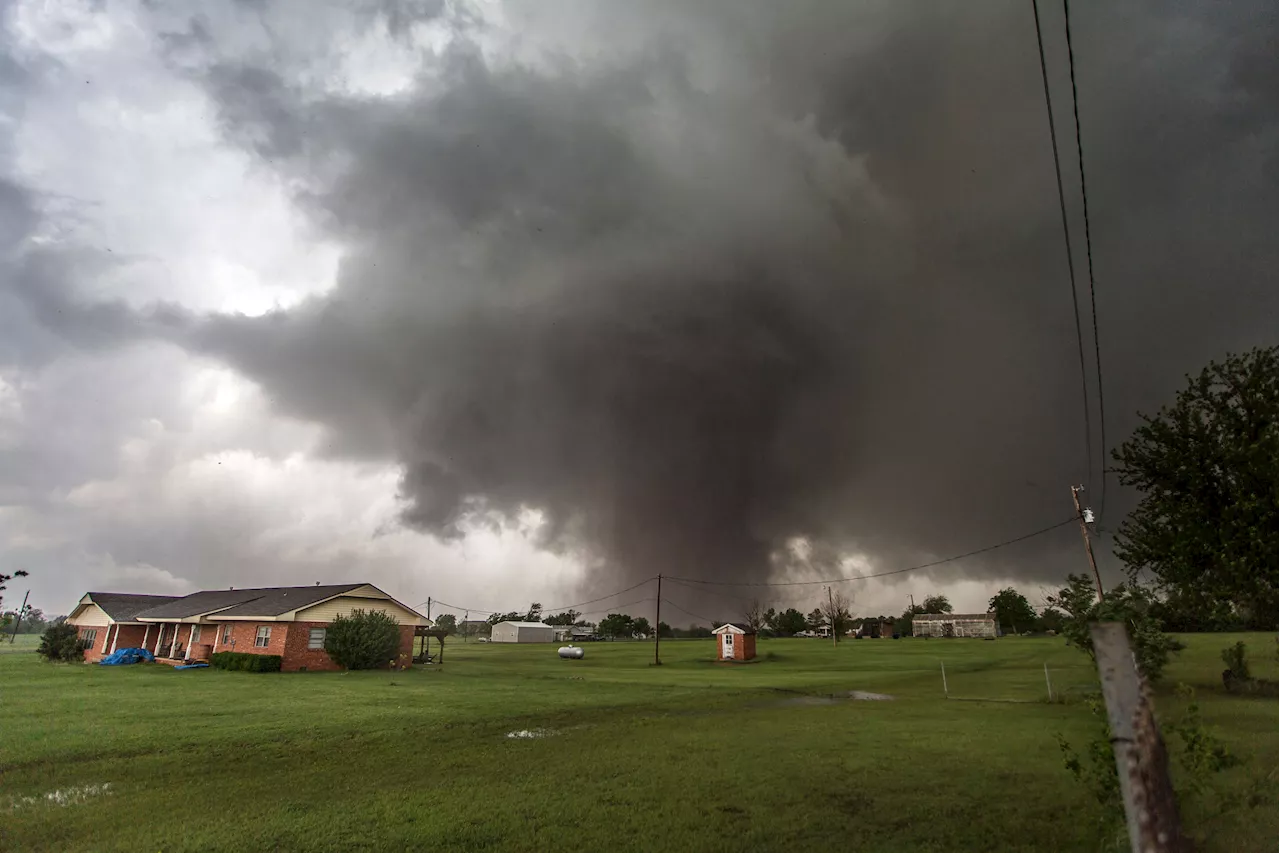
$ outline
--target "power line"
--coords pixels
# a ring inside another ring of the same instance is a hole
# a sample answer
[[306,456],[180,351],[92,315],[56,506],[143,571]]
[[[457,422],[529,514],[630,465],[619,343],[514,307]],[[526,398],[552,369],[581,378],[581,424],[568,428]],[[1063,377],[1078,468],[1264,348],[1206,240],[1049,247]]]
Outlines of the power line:
[[[686,615],[699,620],[715,624],[718,620],[696,614],[681,607],[668,599],[663,598],[662,602]],[[664,580],[668,578],[664,575]]]
[[[583,606],[600,602],[636,589],[652,581],[656,580],[656,576],[642,580],[632,586],[598,598],[573,604],[542,609],[542,613],[553,613],[572,609]],[[486,610],[482,608],[457,606],[445,603],[436,599],[432,599],[432,604],[457,611],[494,615],[498,613],[513,611]],[[424,601],[414,607],[428,603]]]
[[1107,450],[1103,385],[1091,244],[1089,213],[1078,103],[1078,96],[1070,25],[1069,0],[1063,0],[1065,30],[1072,95],[1072,102],[1082,199],[1082,207],[1092,322],[1099,407],[1101,451],[1101,474],[1098,516],[1102,516],[1105,505],[1107,483],[1106,470],[1106,458]]
[[1067,519],[1024,535],[958,555],[922,564],[899,569],[865,575],[806,581],[776,582],[728,582],[664,576],[664,580],[683,581],[687,583],[716,586],[761,587],[794,586],[806,586],[864,580],[905,573],[933,567],[995,550],[1039,536],[1066,525],[1076,523],[1078,518],[1074,515]]
[[1039,54],[1054,164],[1055,173],[1072,299],[1081,380],[1086,458],[1085,472],[1088,486],[1092,488],[1092,467],[1093,463],[1091,419],[1089,415],[1089,401],[1082,327],[1068,220],[1054,117],[1037,0],[1032,0]]

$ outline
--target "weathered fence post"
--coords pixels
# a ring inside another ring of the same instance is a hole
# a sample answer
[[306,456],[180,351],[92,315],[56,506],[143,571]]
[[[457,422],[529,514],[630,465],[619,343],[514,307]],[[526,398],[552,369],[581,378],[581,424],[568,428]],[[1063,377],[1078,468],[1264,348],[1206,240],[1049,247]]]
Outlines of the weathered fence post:
[[1168,774],[1168,757],[1153,714],[1148,689],[1137,668],[1123,623],[1093,623],[1090,628],[1108,719],[1132,853],[1183,853],[1191,848],[1181,831],[1176,800]]

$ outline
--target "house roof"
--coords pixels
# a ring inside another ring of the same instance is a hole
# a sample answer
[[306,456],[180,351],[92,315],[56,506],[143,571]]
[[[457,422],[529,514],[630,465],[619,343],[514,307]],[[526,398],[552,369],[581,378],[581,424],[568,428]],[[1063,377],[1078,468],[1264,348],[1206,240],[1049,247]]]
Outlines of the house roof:
[[540,622],[514,621],[505,621],[497,624],[502,625],[510,625],[518,628],[525,627],[548,628],[556,627]]
[[995,613],[970,614],[957,614],[946,613],[942,614],[915,614],[912,620],[927,621],[987,621],[995,619]]
[[750,625],[743,623],[726,622],[712,632],[719,633],[724,632],[728,628],[737,629],[737,632],[745,634],[755,634],[756,632]]
[[170,596],[101,592],[90,592],[86,596],[109,616],[114,622],[133,622],[139,612],[177,600],[180,597]]
[[249,589],[213,590],[197,592],[139,612],[136,617],[143,619],[179,619],[217,612],[221,615],[251,616],[274,616],[325,600],[365,585],[361,583],[350,584]]

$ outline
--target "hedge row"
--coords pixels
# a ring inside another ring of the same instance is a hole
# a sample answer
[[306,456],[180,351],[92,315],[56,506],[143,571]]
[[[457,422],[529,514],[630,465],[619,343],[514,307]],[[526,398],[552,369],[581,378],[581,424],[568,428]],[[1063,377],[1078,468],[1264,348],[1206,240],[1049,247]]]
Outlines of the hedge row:
[[210,656],[209,663],[214,668],[235,671],[262,672],[280,672],[282,664],[282,655],[268,655],[239,652],[224,651],[214,653]]

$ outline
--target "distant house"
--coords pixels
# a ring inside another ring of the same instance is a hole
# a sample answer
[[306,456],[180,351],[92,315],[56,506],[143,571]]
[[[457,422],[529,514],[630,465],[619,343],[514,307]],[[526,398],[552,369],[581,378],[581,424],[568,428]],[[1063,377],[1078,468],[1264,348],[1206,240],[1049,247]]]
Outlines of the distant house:
[[992,613],[976,614],[916,614],[912,621],[913,637],[964,637],[993,638],[997,636],[996,614]]
[[590,641],[598,639],[596,635],[595,629],[583,626],[560,626],[555,628],[555,641],[559,642],[579,640],[580,641]]
[[756,631],[748,625],[739,623],[727,623],[713,630],[713,635],[717,636],[717,659],[723,661],[745,661],[754,659],[756,655]]
[[415,629],[431,627],[431,621],[370,584],[353,583],[338,585],[203,591],[180,597],[91,592],[84,594],[66,621],[78,627],[86,661],[95,661],[120,648],[145,648],[164,663],[203,658],[220,651],[281,655],[283,671],[340,669],[323,649],[327,626],[339,615],[349,615],[354,609],[379,610],[395,618],[401,627],[401,653],[412,654]]
[[491,642],[500,643],[525,643],[556,642],[556,628],[541,622],[506,621],[495,624],[492,628],[490,636]]

